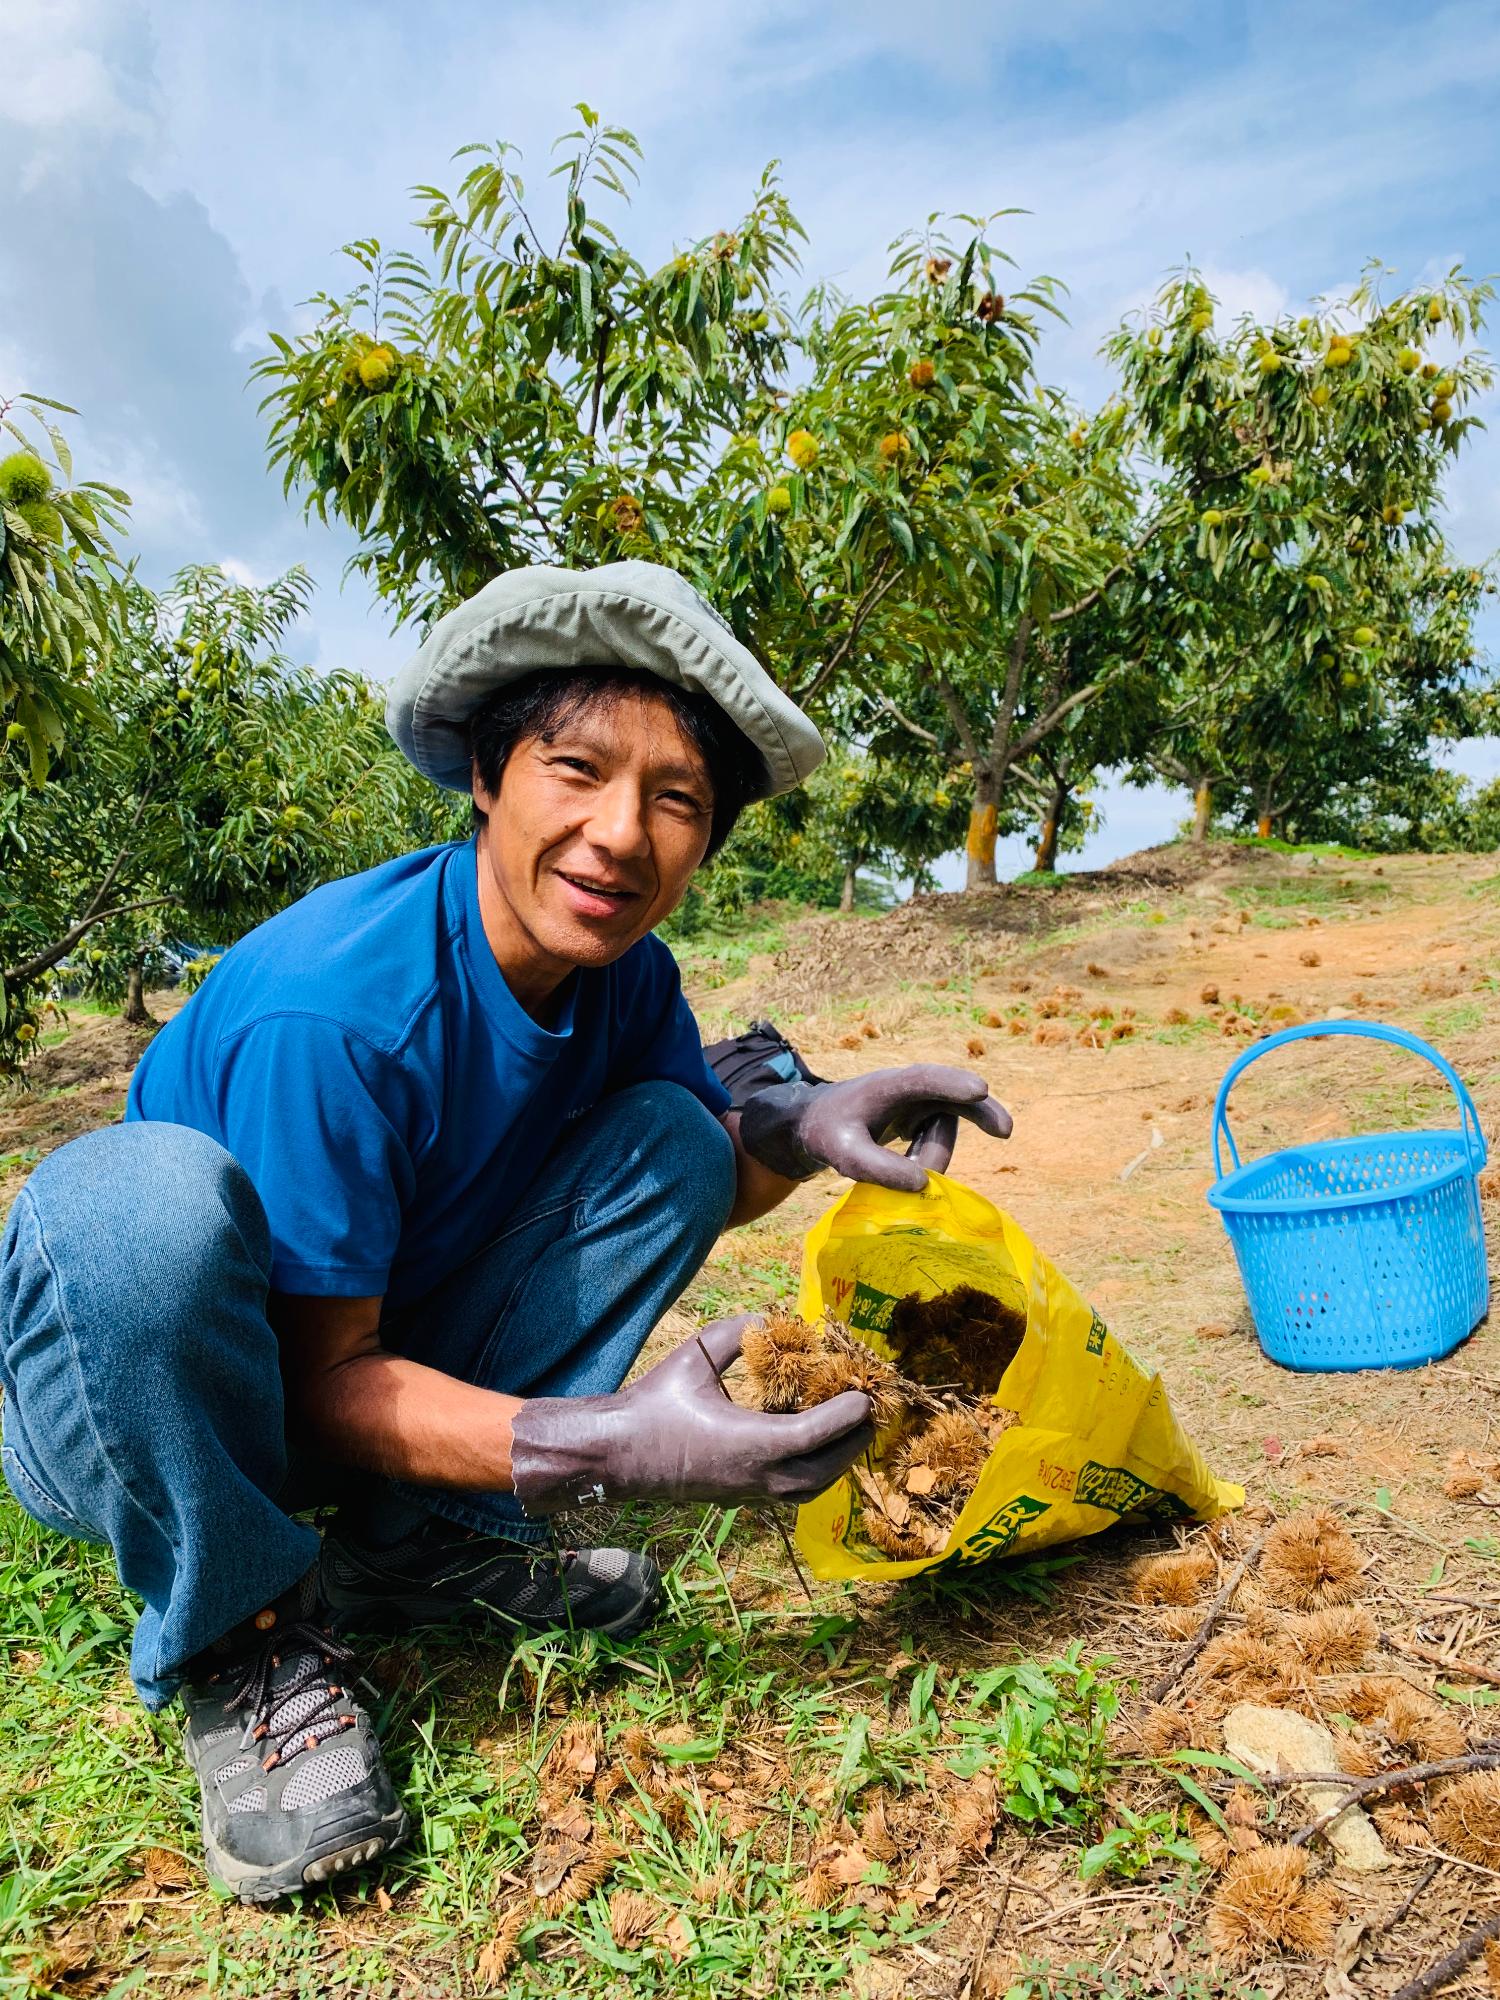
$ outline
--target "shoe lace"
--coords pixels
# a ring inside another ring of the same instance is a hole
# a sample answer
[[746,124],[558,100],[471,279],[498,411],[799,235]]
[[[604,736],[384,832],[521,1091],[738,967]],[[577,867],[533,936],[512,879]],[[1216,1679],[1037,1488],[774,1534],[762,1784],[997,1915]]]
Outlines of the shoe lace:
[[[268,1745],[260,1761],[266,1772],[356,1724],[357,1716],[338,1708],[347,1688],[326,1677],[326,1669],[336,1663],[347,1666],[355,1658],[354,1649],[308,1619],[293,1619],[279,1625],[243,1662],[210,1676],[215,1682],[239,1674],[223,1705],[226,1715],[248,1710],[241,1746]],[[321,1686],[322,1694],[310,1707],[302,1708],[289,1723],[284,1712],[299,1708],[298,1698]],[[287,1679],[274,1679],[285,1658],[295,1658],[295,1669]]]

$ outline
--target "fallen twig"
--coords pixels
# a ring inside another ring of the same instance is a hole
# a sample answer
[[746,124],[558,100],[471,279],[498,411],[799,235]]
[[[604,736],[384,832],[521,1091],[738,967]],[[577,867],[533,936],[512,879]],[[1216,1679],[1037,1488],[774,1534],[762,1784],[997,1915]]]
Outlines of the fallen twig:
[[1389,1918],[1375,1927],[1371,1934],[1388,1934],[1400,1925],[1421,1895],[1433,1881],[1443,1865],[1442,1856],[1430,1862],[1406,1897]]
[[1450,1658],[1438,1650],[1399,1639],[1396,1635],[1382,1631],[1379,1635],[1379,1643],[1391,1651],[1442,1669],[1448,1673],[1462,1674],[1494,1687],[1500,1687],[1500,1672],[1483,1665],[1460,1658]]
[[1167,1670],[1147,1691],[1147,1700],[1158,1704],[1175,1685],[1206,1645],[1218,1620],[1228,1605],[1250,1566],[1259,1555],[1267,1530],[1262,1531],[1236,1565],[1212,1602],[1198,1630]]
[[[1306,1843],[1329,1826],[1351,1805],[1364,1798],[1407,1785],[1414,1785],[1471,1771],[1500,1768],[1500,1749],[1474,1751],[1462,1757],[1403,1767],[1349,1784],[1343,1797],[1292,1836],[1288,1844],[1294,1846]],[[1279,1785],[1340,1782],[1323,1775],[1293,1774],[1274,1778],[1268,1781]]]
[[1391,1996],[1391,2000],[1423,2000],[1437,1992],[1477,1957],[1489,1940],[1500,1935],[1500,1910],[1496,1910],[1481,1923],[1464,1935],[1453,1949],[1422,1974],[1404,1984]]

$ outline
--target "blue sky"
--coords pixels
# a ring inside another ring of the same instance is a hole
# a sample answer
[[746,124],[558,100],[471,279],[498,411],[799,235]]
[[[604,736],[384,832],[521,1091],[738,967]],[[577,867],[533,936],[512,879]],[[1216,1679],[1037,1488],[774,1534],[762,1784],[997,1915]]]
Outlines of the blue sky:
[[[1371,255],[1417,283],[1461,262],[1472,272],[1500,271],[1500,9],[1484,4],[1159,4],[1159,0],[1055,0],[1043,8],[954,0],[874,0],[818,6],[775,0],[615,0],[615,4],[378,0],[336,9],[317,0],[0,0],[0,395],[32,388],[80,407],[72,429],[81,473],[115,479],[135,496],[133,544],[153,580],[188,560],[219,561],[257,578],[304,560],[321,586],[300,646],[308,657],[385,676],[408,649],[354,581],[339,588],[347,542],[304,522],[264,469],[263,428],[244,380],[269,328],[293,329],[309,294],[344,283],[336,248],[355,235],[399,240],[409,225],[411,183],[444,179],[458,144],[502,135],[522,145],[540,189],[549,145],[580,97],[639,135],[647,156],[630,230],[649,256],[733,220],[770,157],[810,235],[805,272],[856,288],[879,277],[891,237],[934,210],[1024,207],[1000,234],[1024,271],[1050,271],[1070,286],[1069,325],[1047,344],[1046,371],[1085,400],[1105,393],[1100,337],[1191,255],[1229,308],[1270,311],[1348,287]],[[1483,436],[1452,481],[1451,534],[1461,556],[1484,557],[1500,544],[1500,443]],[[1168,832],[1179,802],[1111,791],[1096,859]],[[1465,758],[1476,771],[1500,767],[1488,744]]]

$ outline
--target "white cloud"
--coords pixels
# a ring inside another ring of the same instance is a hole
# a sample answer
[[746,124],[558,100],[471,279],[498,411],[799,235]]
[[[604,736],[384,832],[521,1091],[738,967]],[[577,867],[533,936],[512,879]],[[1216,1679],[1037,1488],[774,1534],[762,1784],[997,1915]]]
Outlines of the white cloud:
[[31,151],[24,168],[29,180],[43,161],[64,156],[81,141],[93,147],[115,140],[141,142],[151,138],[156,122],[128,43],[139,22],[134,9],[111,0],[35,0],[6,10],[4,29],[4,90],[0,117],[30,136]]
[[231,555],[222,558],[218,566],[221,572],[233,582],[244,588],[261,588],[271,581],[269,574],[260,571],[251,565]]

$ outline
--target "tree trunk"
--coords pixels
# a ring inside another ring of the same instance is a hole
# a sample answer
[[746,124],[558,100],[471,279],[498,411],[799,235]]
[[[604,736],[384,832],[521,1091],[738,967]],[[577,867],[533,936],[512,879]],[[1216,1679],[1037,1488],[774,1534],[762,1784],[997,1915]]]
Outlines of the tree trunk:
[[127,990],[120,1017],[129,1024],[137,1026],[153,1026],[157,1023],[145,1006],[142,968],[140,960],[131,962],[127,976]]
[[1257,821],[1257,837],[1268,840],[1273,837],[1274,821],[1271,812],[1262,810],[1259,814]]
[[1212,785],[1210,780],[1204,776],[1194,789],[1194,816],[1192,837],[1194,844],[1201,844],[1206,841],[1212,814]]
[[845,868],[839,905],[840,913],[850,913],[854,909],[857,880],[857,868],[852,863]]
[[998,822],[998,786],[992,770],[976,769],[974,776],[974,796],[966,844],[966,889],[996,887],[995,858]]
[[1043,821],[1033,865],[1037,873],[1055,872],[1060,831],[1069,793],[1069,760],[1065,758],[1054,778],[1053,789]]

